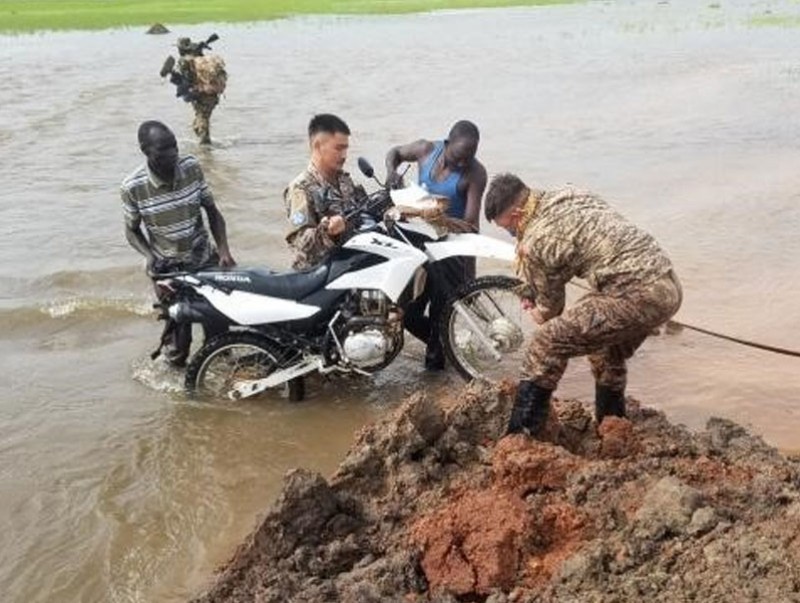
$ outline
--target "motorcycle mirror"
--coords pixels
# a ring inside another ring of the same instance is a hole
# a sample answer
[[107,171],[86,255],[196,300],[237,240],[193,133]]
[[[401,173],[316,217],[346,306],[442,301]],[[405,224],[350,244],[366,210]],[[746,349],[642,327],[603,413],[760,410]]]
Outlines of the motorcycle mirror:
[[363,157],[359,157],[357,161],[359,168],[363,175],[369,178],[374,178],[374,170],[370,163],[367,159]]

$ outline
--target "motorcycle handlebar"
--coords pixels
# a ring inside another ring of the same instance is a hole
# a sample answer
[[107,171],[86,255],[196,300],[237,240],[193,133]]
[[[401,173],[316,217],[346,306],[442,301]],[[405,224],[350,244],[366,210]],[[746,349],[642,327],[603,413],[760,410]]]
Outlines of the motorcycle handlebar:
[[366,214],[378,221],[383,220],[383,213],[388,209],[393,206],[390,195],[388,193],[387,189],[383,188],[367,196],[365,200],[357,207],[343,215],[344,220],[349,223],[352,219],[361,215]]

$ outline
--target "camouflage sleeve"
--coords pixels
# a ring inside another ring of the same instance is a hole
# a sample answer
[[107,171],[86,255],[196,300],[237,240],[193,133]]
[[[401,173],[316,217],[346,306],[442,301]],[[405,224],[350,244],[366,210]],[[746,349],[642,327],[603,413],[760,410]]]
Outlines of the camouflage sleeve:
[[359,203],[363,200],[368,196],[365,188],[360,184],[354,184],[353,189],[353,198],[354,202]]
[[525,273],[526,281],[534,288],[536,305],[543,317],[547,320],[560,315],[564,311],[565,301],[565,288],[566,282],[559,273],[550,271],[536,258],[528,257],[525,262]]
[[325,228],[321,228],[316,214],[311,205],[307,191],[300,187],[291,185],[284,194],[289,220],[289,229],[286,235],[286,240],[294,252],[295,256],[293,267],[299,269],[311,266],[319,262],[330,249],[337,245],[329,236]]
[[572,277],[568,256],[571,248],[571,244],[556,237],[549,238],[545,236],[532,239],[527,239],[523,241],[525,252],[523,262],[524,275],[527,282],[534,288],[536,305],[543,317],[547,320],[559,315],[563,312],[565,304],[565,287]]

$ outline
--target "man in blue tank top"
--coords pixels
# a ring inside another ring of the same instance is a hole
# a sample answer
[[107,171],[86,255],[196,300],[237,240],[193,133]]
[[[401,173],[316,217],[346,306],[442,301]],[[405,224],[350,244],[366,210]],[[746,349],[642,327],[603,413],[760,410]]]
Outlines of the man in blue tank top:
[[[481,201],[487,182],[486,168],[475,158],[479,141],[479,131],[476,124],[462,119],[453,125],[446,140],[432,141],[423,139],[391,148],[386,157],[387,183],[399,182],[398,167],[402,162],[417,162],[419,184],[431,193],[448,199],[448,216],[466,221],[476,232],[479,227]],[[425,365],[428,370],[442,370],[444,366],[444,355],[441,343],[438,320],[431,320],[430,317],[439,317],[448,298],[459,286],[475,275],[474,263],[464,258],[455,258],[437,263],[437,270],[429,275],[428,284],[423,294],[406,310],[405,327],[416,337],[427,344]],[[424,310],[429,304],[427,317]]]
[[446,197],[449,201],[448,214],[453,217],[465,220],[478,230],[482,196],[487,183],[487,173],[485,167],[475,158],[479,141],[479,131],[475,124],[462,119],[453,125],[446,140],[432,141],[421,139],[408,144],[393,147],[386,155],[387,182],[397,182],[397,167],[404,162],[416,162],[418,166],[419,184],[425,188],[432,194]]

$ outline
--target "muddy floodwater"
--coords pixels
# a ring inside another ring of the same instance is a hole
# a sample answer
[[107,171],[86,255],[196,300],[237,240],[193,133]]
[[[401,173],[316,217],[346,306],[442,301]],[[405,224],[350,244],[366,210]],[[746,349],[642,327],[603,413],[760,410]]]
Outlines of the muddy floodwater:
[[[302,466],[327,473],[333,469],[359,427],[393,409],[406,393],[422,386],[438,391],[461,383],[455,374],[426,375],[419,346],[410,345],[394,365],[371,380],[314,381],[308,402],[195,403],[180,396],[180,375],[148,359],[159,334],[141,258],[125,243],[118,183],[141,162],[135,131],[141,120],[159,118],[174,127],[182,150],[199,157],[227,222],[232,251],[240,264],[287,268],[281,190],[307,162],[305,126],[314,112],[335,112],[352,127],[350,170],[360,154],[380,165],[388,147],[422,137],[441,137],[457,118],[472,118],[481,128],[480,156],[490,173],[513,170],[540,187],[571,183],[596,190],[661,241],[676,264],[686,296],[677,320],[761,343],[800,351],[800,121],[800,28],[756,26],[762,16],[796,18],[800,8],[792,2],[687,2],[590,2],[575,6],[433,13],[427,15],[299,18],[260,24],[177,27],[168,36],[148,36],[137,30],[0,37],[0,260],[0,589],[4,601],[182,601],[201,588],[269,505],[287,468]],[[650,338],[632,363],[629,393],[695,429],[713,414],[739,421],[781,449],[800,449],[800,358],[776,355],[686,331]],[[205,37],[215,31],[230,73],[228,90],[212,119],[212,148],[198,148],[190,131],[190,110],[157,75],[177,36]],[[559,394],[590,401],[593,389],[585,361],[573,361]],[[505,266],[482,265],[483,271],[505,271]],[[484,232],[505,236],[489,225]]]

